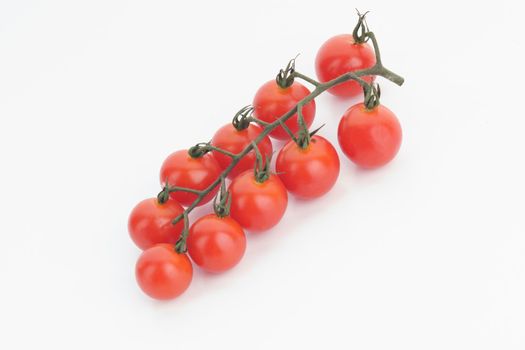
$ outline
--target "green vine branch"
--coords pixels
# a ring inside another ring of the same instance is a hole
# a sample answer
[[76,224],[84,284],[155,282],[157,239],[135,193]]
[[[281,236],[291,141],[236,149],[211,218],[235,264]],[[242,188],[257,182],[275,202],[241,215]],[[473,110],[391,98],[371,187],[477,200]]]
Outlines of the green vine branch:
[[[233,119],[232,124],[239,130],[245,129],[252,122],[260,125],[264,129],[253,142],[246,146],[241,152],[234,154],[225,150],[212,146],[210,142],[197,144],[188,151],[192,157],[199,157],[210,151],[216,151],[231,157],[231,163],[223,171],[217,179],[205,189],[201,190],[171,186],[167,183],[157,197],[161,203],[168,199],[171,192],[182,191],[196,194],[197,198],[185,209],[183,213],[173,220],[173,225],[184,219],[184,229],[176,245],[177,252],[182,253],[186,251],[186,244],[189,223],[188,216],[210,192],[214,191],[218,185],[224,186],[224,182],[228,175],[241,159],[253,150],[258,153],[257,146],[270,132],[279,127],[283,127],[293,140],[299,143],[301,135],[295,136],[284,123],[297,113],[300,125],[305,123],[302,114],[302,108],[317,97],[331,88],[338,85],[351,80],[357,81],[365,91],[377,92],[377,87],[366,82],[362,77],[369,76],[380,76],[400,86],[404,83],[404,78],[388,69],[383,65],[378,43],[374,33],[369,31],[364,20],[364,15],[359,15],[359,21],[356,28],[362,32],[354,31],[354,35],[358,33],[360,42],[371,41],[375,53],[376,61],[375,65],[367,69],[346,73],[325,83],[321,83],[295,70],[295,58],[290,62],[285,70],[281,70],[277,78],[284,85],[290,86],[295,78],[305,81],[315,87],[313,91],[301,100],[290,110],[271,123],[261,121],[252,116],[253,108],[249,105],[240,110]],[[301,136],[307,141],[316,132]],[[371,107],[375,100],[370,100]]]

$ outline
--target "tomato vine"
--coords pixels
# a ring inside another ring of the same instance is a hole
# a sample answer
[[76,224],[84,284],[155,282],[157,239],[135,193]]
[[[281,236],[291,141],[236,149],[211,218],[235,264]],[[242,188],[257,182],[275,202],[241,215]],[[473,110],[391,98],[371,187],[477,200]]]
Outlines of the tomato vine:
[[[285,69],[281,70],[275,79],[279,86],[290,86],[295,79],[300,79],[314,86],[314,90],[300,101],[290,110],[271,123],[255,118],[253,114],[253,108],[249,106],[243,107],[234,117],[232,123],[237,130],[243,130],[251,123],[256,123],[262,128],[262,132],[240,152],[235,153],[213,146],[211,142],[199,143],[189,149],[189,156],[196,158],[201,157],[207,153],[213,151],[221,153],[231,158],[231,162],[213,182],[206,188],[202,190],[173,186],[167,183],[157,197],[159,202],[163,203],[167,201],[170,193],[180,191],[192,193],[198,197],[179,215],[171,223],[176,224],[183,220],[184,228],[176,245],[176,252],[181,253],[186,252],[187,248],[186,242],[189,234],[189,223],[188,216],[190,212],[198,206],[205,197],[219,186],[224,187],[224,182],[228,175],[241,159],[253,150],[257,154],[259,171],[264,171],[257,145],[276,128],[282,127],[299,146],[304,147],[308,144],[310,138],[317,130],[311,133],[306,128],[302,111],[304,106],[326,91],[335,86],[351,80],[358,82],[365,92],[365,103],[368,108],[372,108],[379,103],[380,92],[377,86],[361,78],[368,76],[380,76],[400,86],[404,83],[404,78],[383,66],[380,50],[375,34],[369,30],[365,20],[365,14],[359,14],[359,20],[353,32],[354,40],[359,43],[371,41],[375,55],[376,63],[372,67],[343,74],[329,81],[322,83],[297,71],[295,67],[295,58],[290,61]],[[297,113],[301,129],[297,136],[285,125],[286,121]],[[221,202],[224,208],[226,201],[223,193]]]

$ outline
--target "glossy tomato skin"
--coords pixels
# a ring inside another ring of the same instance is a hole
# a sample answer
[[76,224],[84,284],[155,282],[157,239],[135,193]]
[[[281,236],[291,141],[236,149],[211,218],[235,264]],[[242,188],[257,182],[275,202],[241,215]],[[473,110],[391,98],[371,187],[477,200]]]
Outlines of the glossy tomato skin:
[[322,196],[332,188],[338,177],[340,169],[340,163],[338,155],[335,149],[330,142],[321,136],[316,135],[311,138],[309,145],[304,149],[297,145],[293,140],[287,143],[281,150],[278,155],[276,162],[276,171],[289,192],[298,197],[304,199],[310,199]]
[[255,180],[253,171],[248,170],[235,178],[230,185],[229,190],[231,194],[231,209],[230,216],[238,222],[244,228],[251,231],[263,231],[269,229],[277,224],[281,219],[285,213],[288,201],[288,197],[286,189],[277,175],[271,174],[268,180],[260,183]]
[[384,106],[380,105],[371,110],[367,110],[364,104],[360,103],[349,108],[344,114],[339,124],[338,131],[338,139],[342,150],[348,158],[358,165],[364,168],[375,168],[384,165],[393,159],[399,150],[402,140],[402,131],[398,120],[394,113]]
[[135,244],[142,250],[149,248],[159,243],[168,243],[175,244],[179,238],[184,226],[182,221],[174,225],[172,224],[172,220],[183,213],[183,207],[176,201],[171,199],[161,205],[156,198],[150,198],[142,201],[135,206],[130,215],[128,221],[128,230],[131,237]]
[[[179,150],[168,156],[162,165],[160,172],[160,177],[161,185],[164,186],[167,179],[169,185],[201,190],[205,189],[215,181],[221,175],[221,168],[218,163],[212,155],[208,153],[198,158],[193,158],[189,155],[187,150]],[[184,206],[190,206],[198,195],[188,192],[178,191],[170,193],[170,196]],[[204,205],[214,197],[218,190],[218,186],[202,199],[199,205]]]
[[220,217],[215,214],[209,214],[200,218],[191,226],[187,242],[188,252],[191,258],[198,266],[207,271],[216,273],[228,270],[235,266],[241,259],[245,253],[246,245],[246,239],[245,234],[242,228],[235,220],[230,217]]
[[[290,87],[282,88],[273,80],[266,83],[260,87],[255,96],[253,101],[254,115],[257,118],[269,123],[273,122],[289,111],[301,100],[311,93],[307,88],[296,80]],[[308,127],[312,124],[315,116],[316,105],[314,100],[305,105],[302,110],[303,116],[305,123]],[[288,140],[290,137],[283,128],[279,126],[270,133],[270,136],[280,140]],[[295,135],[299,129],[297,114],[295,114],[285,122],[286,125]]]
[[[247,129],[238,130],[230,123],[220,128],[213,137],[211,142],[213,146],[223,149],[235,154],[240,152],[261,134],[262,128],[254,124],[250,124]],[[256,161],[256,157],[253,150],[244,157],[237,164],[231,171],[228,176],[230,179],[247,170],[253,169]],[[273,151],[273,147],[270,138],[266,136],[258,144],[259,150],[264,157],[271,157]],[[212,153],[222,169],[227,168],[233,159],[227,155],[214,151]]]
[[169,244],[158,244],[144,251],[137,261],[135,273],[137,281],[140,287],[146,294],[155,299],[162,300],[167,300],[175,298],[184,292],[191,283],[193,272],[192,264],[187,255],[177,253],[174,246]]
[[[374,66],[376,62],[375,54],[372,48],[366,43],[356,44],[351,34],[342,34],[333,37],[328,40],[322,45],[317,54],[315,64],[317,76],[322,83],[332,80],[348,72],[370,68]],[[348,81],[331,88],[328,91],[334,95],[345,98],[358,96],[363,92],[362,88],[357,81]],[[374,76],[366,76],[362,79],[370,83],[374,80]]]

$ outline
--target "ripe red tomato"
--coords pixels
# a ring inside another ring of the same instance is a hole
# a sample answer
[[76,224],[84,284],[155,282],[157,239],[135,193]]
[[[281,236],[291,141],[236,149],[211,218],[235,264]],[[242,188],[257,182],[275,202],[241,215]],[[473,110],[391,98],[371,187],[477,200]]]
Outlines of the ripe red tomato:
[[[286,88],[281,88],[274,79],[261,86],[257,92],[253,100],[254,116],[259,119],[269,123],[273,122],[290,110],[301,100],[311,92],[303,85],[296,81],[290,86]],[[309,128],[314,119],[316,107],[314,99],[302,108],[302,112],[305,123]],[[273,130],[269,135],[275,138],[282,140],[286,140],[290,138],[284,129],[279,126]],[[299,131],[299,126],[296,114],[286,121],[286,126],[295,134]]]
[[[254,140],[259,136],[262,130],[258,125],[250,124],[246,129],[238,130],[230,123],[220,128],[215,134],[212,139],[211,144],[216,147],[223,149],[235,154],[240,152]],[[256,160],[256,156],[253,150],[241,159],[231,171],[228,176],[231,179],[243,172],[254,168]],[[272,144],[269,137],[265,137],[258,144],[259,150],[263,157],[271,157],[273,150]],[[223,169],[227,168],[230,164],[232,160],[229,156],[213,150],[213,155]]]
[[335,149],[330,142],[321,136],[316,135],[311,138],[309,145],[303,149],[292,140],[285,145],[279,153],[276,162],[276,171],[289,192],[300,198],[307,199],[315,198],[321,196],[329,191],[333,186],[338,178],[340,167],[339,158]]
[[210,272],[222,272],[232,268],[240,261],[244,254],[246,247],[246,239],[245,234],[242,228],[235,220],[230,217],[220,217],[215,214],[209,214],[200,218],[191,226],[187,242],[188,253],[193,261],[200,267]]
[[359,166],[366,168],[373,168],[381,166],[387,163],[394,158],[400,147],[402,139],[402,130],[397,118],[389,109],[382,105],[378,105],[369,111],[362,102],[349,108],[344,114],[340,122],[338,129],[338,139],[341,147],[346,156]]
[[[214,182],[221,175],[221,168],[213,156],[209,153],[195,159],[189,155],[187,150],[180,150],[171,154],[164,162],[161,168],[160,175],[160,180],[163,187],[166,181],[172,186],[176,186],[188,188],[196,190],[204,190]],[[195,193],[180,191],[170,193],[171,198],[175,199],[181,204],[185,206],[190,206],[197,197]],[[218,186],[202,199],[199,205],[202,205],[208,202],[214,197],[218,190]]]
[[128,222],[128,230],[131,237],[135,244],[143,250],[151,247],[159,243],[168,243],[175,244],[179,237],[182,231],[184,226],[182,221],[173,226],[172,220],[183,213],[183,207],[176,201],[171,199],[161,205],[156,198],[150,198],[144,200],[137,204],[130,214]]
[[280,221],[284,214],[288,203],[288,198],[286,189],[277,175],[271,174],[267,180],[261,183],[256,180],[253,171],[249,170],[235,177],[230,185],[229,190],[231,194],[231,210],[230,215],[234,219],[243,227],[248,230],[255,231],[261,231],[266,230],[274,226]]
[[[318,78],[323,83],[329,81],[349,72],[373,67],[376,63],[375,54],[372,48],[366,43],[355,43],[352,34],[342,34],[331,38],[322,45],[317,54],[315,65]],[[331,88],[327,91],[339,97],[353,97],[357,96],[363,92],[362,88],[358,82],[354,81],[348,81]],[[374,80],[374,76],[366,76],[361,78],[369,83]]]
[[159,244],[144,251],[139,258],[136,265],[136,278],[140,287],[146,294],[155,299],[164,300],[172,299],[183,293],[188,287],[192,279],[193,269],[187,254],[180,254],[175,251],[175,246],[168,244]]

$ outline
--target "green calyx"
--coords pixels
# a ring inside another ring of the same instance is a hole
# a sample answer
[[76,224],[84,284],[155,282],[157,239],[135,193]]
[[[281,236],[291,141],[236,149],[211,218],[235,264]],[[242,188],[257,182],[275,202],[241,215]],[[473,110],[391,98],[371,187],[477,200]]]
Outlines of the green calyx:
[[297,57],[289,61],[285,69],[281,69],[279,73],[277,74],[276,78],[276,82],[278,86],[284,89],[288,88],[289,87],[293,84],[295,76],[294,77],[295,69],[295,61]]
[[358,17],[358,21],[355,27],[354,28],[352,35],[355,43],[360,44],[364,43],[364,42],[368,41],[368,37],[367,35],[369,31],[365,16],[370,12],[368,11],[363,14],[362,14],[356,9]]
[[296,139],[295,142],[301,149],[306,149],[309,145],[311,143],[311,139],[314,135],[318,133],[319,129],[320,130],[326,125],[324,124],[322,125],[316,129],[310,132],[309,131],[308,129],[300,130]]
[[256,162],[254,168],[254,174],[255,180],[259,183],[263,183],[268,180],[271,174],[270,166],[271,160],[271,156],[269,157],[265,155],[265,159],[264,160],[257,145],[252,141],[253,149],[256,156]]
[[231,194],[226,188],[225,181],[222,177],[220,191],[214,199],[213,203],[214,211],[217,216],[221,218],[228,216],[230,214],[231,202]]
[[157,200],[159,204],[163,204],[167,202],[169,200],[170,194],[170,187],[167,181],[167,179],[162,190],[158,193],[157,198]]
[[270,167],[270,160],[267,158],[262,167],[256,166],[255,169],[254,173],[255,179],[258,183],[263,183],[269,179],[271,174]]
[[380,105],[380,101],[381,91],[379,86],[377,83],[368,85],[364,85],[363,90],[364,88],[364,104],[367,110],[371,110]]
[[192,147],[188,150],[188,154],[193,158],[199,158],[211,151],[209,142],[207,143],[201,142]]
[[305,149],[310,145],[311,137],[315,135],[325,124],[311,132],[309,130],[307,125],[306,125],[302,111],[302,105],[298,105],[297,110],[299,130],[296,137],[292,134],[290,135],[292,139],[301,149]]
[[234,126],[236,130],[240,131],[248,128],[252,120],[253,107],[251,105],[247,105],[237,112],[232,121],[232,125]]

